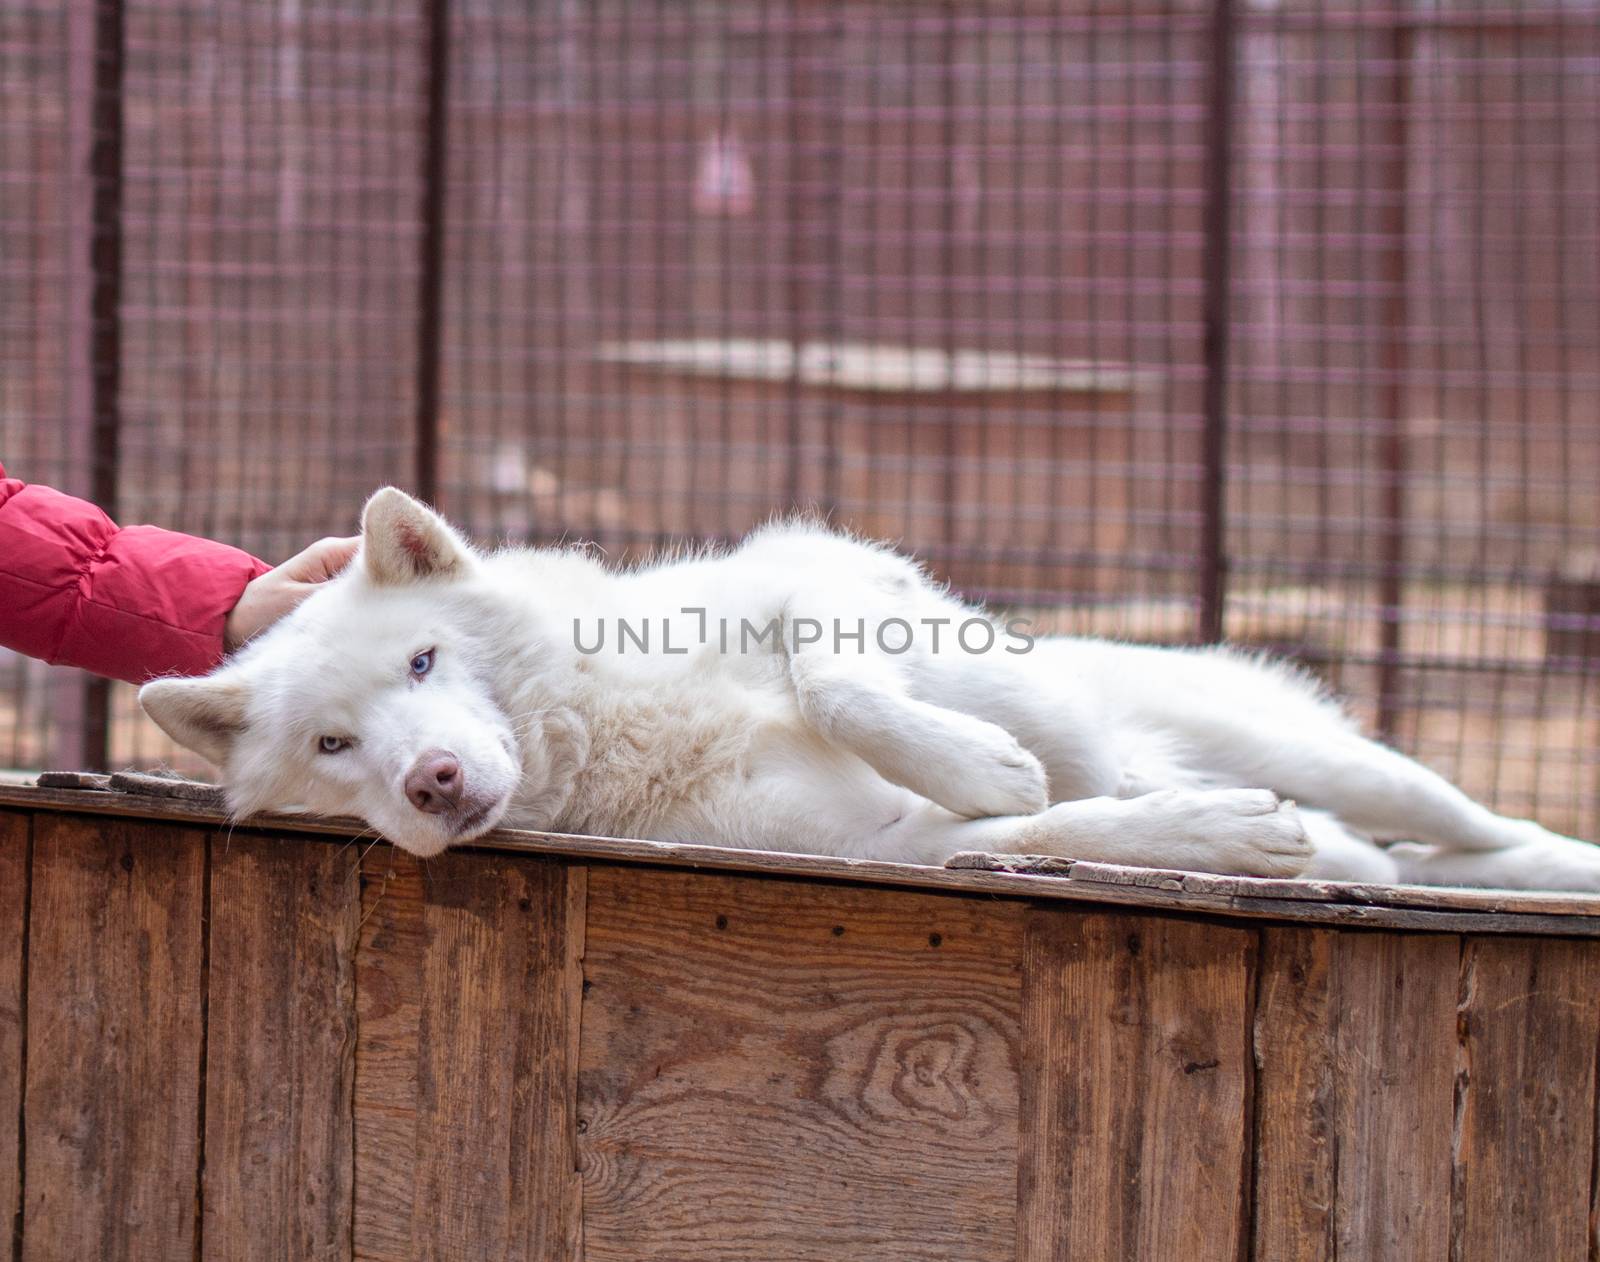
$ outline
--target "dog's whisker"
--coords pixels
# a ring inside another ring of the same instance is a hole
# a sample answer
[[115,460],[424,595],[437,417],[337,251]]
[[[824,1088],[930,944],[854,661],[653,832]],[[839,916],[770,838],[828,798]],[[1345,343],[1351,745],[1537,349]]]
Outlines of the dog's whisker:
[[341,855],[352,846],[363,840],[369,836],[376,835],[377,830],[370,827],[353,834],[338,850],[336,856]]

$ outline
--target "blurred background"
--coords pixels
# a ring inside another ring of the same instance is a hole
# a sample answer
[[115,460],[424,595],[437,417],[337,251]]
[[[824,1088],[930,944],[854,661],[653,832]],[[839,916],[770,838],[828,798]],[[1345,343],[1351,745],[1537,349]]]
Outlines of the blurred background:
[[[222,5],[172,0],[9,0],[0,10],[0,455],[12,475],[93,496],[119,516],[218,537],[277,562],[321,534],[350,531],[365,494],[384,481],[419,491],[484,542],[592,539],[621,559],[682,538],[726,538],[795,505],[903,544],[964,592],[1057,629],[1179,644],[1225,637],[1293,656],[1343,691],[1369,726],[1502,809],[1600,839],[1600,7],[1596,0],[880,0],[260,0]],[[131,692],[0,654],[0,767],[185,764],[136,713]]]

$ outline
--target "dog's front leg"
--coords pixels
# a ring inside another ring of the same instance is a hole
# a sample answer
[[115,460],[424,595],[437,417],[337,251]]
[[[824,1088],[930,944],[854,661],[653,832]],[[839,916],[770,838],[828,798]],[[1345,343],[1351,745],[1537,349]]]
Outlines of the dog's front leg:
[[1294,806],[1260,790],[1164,791],[1129,800],[1103,797],[1060,803],[1029,817],[960,819],[935,806],[921,806],[882,829],[878,853],[919,862],[941,863],[963,849],[1016,854],[1044,854],[1090,861],[1235,875],[1282,877],[1299,876],[1312,858],[1312,848]]
[[912,698],[891,668],[872,660],[801,654],[791,658],[790,672],[801,715],[818,734],[863,759],[885,778],[965,818],[1035,814],[1046,806],[1046,777],[1038,760],[1003,729],[993,724]]

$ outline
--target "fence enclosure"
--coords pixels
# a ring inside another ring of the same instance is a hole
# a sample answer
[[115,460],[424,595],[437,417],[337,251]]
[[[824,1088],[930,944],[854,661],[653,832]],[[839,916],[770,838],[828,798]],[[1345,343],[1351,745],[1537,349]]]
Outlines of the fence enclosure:
[[[619,556],[684,536],[725,537],[795,505],[903,542],[963,589],[1060,628],[1180,642],[1226,636],[1295,654],[1348,693],[1365,720],[1501,809],[1600,836],[1600,497],[1600,8],[1593,2],[1118,0],[826,3],[816,0],[368,0],[300,0],[227,8],[165,0],[11,4],[0,17],[0,451],[12,473],[94,496],[123,517],[216,535],[278,560],[320,533],[349,529],[364,494],[387,480],[421,491],[481,539],[591,537]],[[170,753],[137,718],[130,698],[12,658],[0,663],[0,764],[148,762]]]

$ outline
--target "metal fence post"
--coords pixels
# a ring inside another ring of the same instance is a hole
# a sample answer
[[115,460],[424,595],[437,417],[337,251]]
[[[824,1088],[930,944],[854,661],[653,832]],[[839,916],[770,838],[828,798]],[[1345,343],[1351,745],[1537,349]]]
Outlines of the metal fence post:
[[1386,288],[1382,303],[1383,352],[1380,359],[1383,429],[1380,448],[1382,466],[1380,558],[1378,584],[1379,626],[1376,734],[1386,742],[1395,738],[1399,721],[1402,681],[1404,579],[1406,554],[1405,486],[1407,467],[1407,371],[1409,362],[1408,255],[1406,236],[1410,195],[1410,140],[1408,122],[1413,34],[1404,17],[1397,20],[1391,39],[1393,120],[1385,136],[1394,154],[1392,173],[1384,188],[1393,192],[1392,206],[1383,212],[1382,233],[1387,240],[1380,274]]
[[423,124],[422,183],[414,466],[415,492],[426,502],[437,505],[439,494],[439,425],[442,367],[445,188],[448,168],[446,150],[449,101],[449,0],[424,0],[427,25],[426,114]]
[[[120,311],[122,260],[124,27],[123,0],[75,0],[68,10],[69,89],[67,107],[69,144],[75,176],[68,201],[72,241],[68,283],[70,317],[65,351],[67,418],[67,489],[90,498],[114,518],[118,514]],[[106,680],[80,675],[60,683],[59,700],[54,708],[54,762],[63,767],[102,769],[108,765],[110,687]]]
[[1208,113],[1206,128],[1206,195],[1203,225],[1203,399],[1201,517],[1197,636],[1202,643],[1223,639],[1226,590],[1226,465],[1231,267],[1231,175],[1236,47],[1234,0],[1213,0],[1210,29]]

